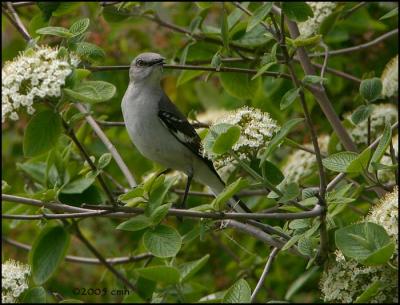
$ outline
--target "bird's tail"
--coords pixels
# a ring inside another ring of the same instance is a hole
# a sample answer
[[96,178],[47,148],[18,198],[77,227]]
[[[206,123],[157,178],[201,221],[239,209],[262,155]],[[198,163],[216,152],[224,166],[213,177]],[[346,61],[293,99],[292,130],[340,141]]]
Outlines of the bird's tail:
[[[196,168],[194,170],[194,179],[201,183],[209,186],[215,196],[221,193],[224,189],[226,185],[214,168],[204,162],[200,162],[195,164]],[[239,212],[243,212],[252,213],[252,212],[246,205],[238,196],[233,196],[228,202],[229,206]]]

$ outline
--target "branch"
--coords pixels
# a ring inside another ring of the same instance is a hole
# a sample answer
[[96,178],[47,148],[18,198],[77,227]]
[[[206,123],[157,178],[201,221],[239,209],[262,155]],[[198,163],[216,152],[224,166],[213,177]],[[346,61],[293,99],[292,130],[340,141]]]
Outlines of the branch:
[[[361,79],[358,78],[352,75],[339,70],[334,69],[329,67],[326,67],[326,72],[330,73],[343,78],[359,83],[361,83]],[[313,63],[311,62],[312,65],[320,69],[322,69],[323,65],[317,63]],[[297,60],[296,57],[295,60]]]
[[[75,144],[93,171],[95,172],[97,171],[97,167],[96,166],[90,158],[90,157],[83,146],[77,138],[71,126],[63,119],[62,118],[62,122],[64,129],[65,129],[67,134]],[[112,194],[105,182],[103,178],[101,171],[97,176],[97,178],[99,182],[106,194],[109,199],[111,204],[115,204],[115,202]]]
[[[233,220],[229,220],[229,221],[222,222],[224,226],[233,228],[253,236],[254,237],[276,248],[281,249],[284,245],[285,243],[279,240],[276,240],[271,237],[267,234],[261,230],[252,226]],[[298,251],[296,247],[292,246],[292,247],[288,249],[288,251],[294,254],[298,255],[302,257],[307,257]]]
[[20,18],[14,8],[12,2],[6,2],[8,12],[7,13],[4,9],[3,12],[9,20],[21,34],[25,40],[29,42],[32,38],[29,33],[26,29]]
[[[342,54],[349,53],[362,50],[374,45],[390,37],[398,34],[398,29],[394,29],[380,36],[369,42],[355,46],[352,47],[335,50],[329,51],[329,56],[337,55]],[[309,57],[316,57],[323,56],[326,54],[322,53],[313,53],[315,54],[310,54]]]
[[276,255],[278,254],[279,250],[278,248],[274,248],[271,252],[265,266],[261,276],[251,296],[251,303],[255,303],[256,301],[256,297],[258,293],[261,289],[267,275],[272,265],[272,263]]
[[73,223],[76,234],[76,235],[81,242],[85,244],[85,245],[98,259],[104,266],[108,269],[122,282],[127,286],[135,292],[135,288],[124,275],[123,275],[108,262],[89,241],[82,233],[79,228],[78,224],[75,222]]
[[[205,66],[189,65],[171,65],[167,64],[162,66],[166,69],[190,70],[204,71],[221,72],[243,73],[248,74],[256,74],[258,71],[254,69],[250,69],[230,67],[222,67],[218,68]],[[97,66],[85,67],[89,70],[94,72],[101,71],[127,70],[131,67],[128,65],[120,65],[118,66]],[[262,75],[275,77],[280,78],[280,77],[290,79],[290,75],[284,73],[265,71]]]
[[81,103],[76,103],[75,106],[80,112],[86,114],[85,117],[86,120],[106,147],[113,157],[116,163],[125,177],[131,189],[137,185],[135,180],[121,156],[116,149],[112,143],[101,129],[94,119],[87,111],[85,107]]
[[[107,217],[128,218],[136,214],[143,214],[145,210],[144,208],[134,207],[99,205],[90,205],[84,204],[82,208],[72,207],[67,205],[55,203],[47,203],[39,200],[10,195],[6,194],[2,194],[1,197],[3,201],[15,202],[40,207],[45,207],[54,210],[62,211],[73,210],[74,213],[72,218],[79,218],[79,212],[82,217],[87,217],[85,213],[95,210],[101,210],[96,214],[90,216],[94,217]],[[252,213],[222,212],[202,212],[191,210],[169,208],[167,215],[170,216],[178,216],[192,218],[227,219],[236,219],[240,220],[259,219],[292,219],[311,218],[319,216],[322,212],[322,208],[317,204],[312,210],[303,212],[289,213]],[[105,213],[105,211],[109,211],[111,213]]]
[[[137,255],[133,256],[115,257],[106,259],[107,262],[112,265],[123,264],[135,262],[154,256],[150,253],[144,253]],[[86,264],[96,265],[103,264],[99,259],[79,256],[70,255],[66,255],[65,260],[70,262]],[[9,238],[2,236],[2,241],[8,244],[23,250],[30,251],[32,247],[29,245],[24,244]]]

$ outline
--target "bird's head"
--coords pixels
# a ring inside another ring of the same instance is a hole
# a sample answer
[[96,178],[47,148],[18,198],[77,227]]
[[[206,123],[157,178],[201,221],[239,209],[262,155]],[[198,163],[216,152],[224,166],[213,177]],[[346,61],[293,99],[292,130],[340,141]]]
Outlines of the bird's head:
[[138,82],[143,81],[159,82],[161,78],[162,72],[162,67],[164,63],[165,58],[160,55],[161,54],[146,52],[148,53],[143,53],[138,55],[131,63],[129,73],[131,82],[132,81]]

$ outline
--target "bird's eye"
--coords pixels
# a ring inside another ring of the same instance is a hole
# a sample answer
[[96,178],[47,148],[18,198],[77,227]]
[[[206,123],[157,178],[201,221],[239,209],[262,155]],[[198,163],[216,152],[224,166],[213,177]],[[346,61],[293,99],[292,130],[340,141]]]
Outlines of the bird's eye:
[[138,61],[137,59],[137,65],[142,66],[146,65],[145,64],[143,60],[139,59]]

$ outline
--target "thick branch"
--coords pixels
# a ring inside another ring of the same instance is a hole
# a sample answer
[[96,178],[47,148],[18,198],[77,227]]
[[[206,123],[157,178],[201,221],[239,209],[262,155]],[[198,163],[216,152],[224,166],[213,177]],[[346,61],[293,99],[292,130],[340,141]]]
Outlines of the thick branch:
[[8,9],[6,9],[2,7],[3,12],[9,20],[20,33],[27,42],[29,42],[32,38],[19,17],[13,6],[12,2],[6,2],[7,8]]

